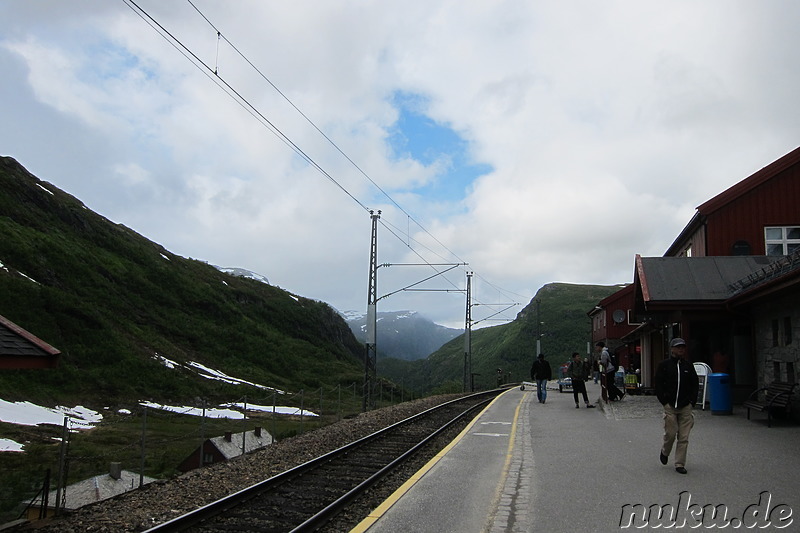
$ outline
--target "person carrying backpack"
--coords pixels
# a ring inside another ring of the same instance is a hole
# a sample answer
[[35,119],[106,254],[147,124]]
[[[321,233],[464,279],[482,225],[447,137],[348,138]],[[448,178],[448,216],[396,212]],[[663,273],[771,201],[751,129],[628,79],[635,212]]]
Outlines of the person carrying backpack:
[[605,386],[607,393],[607,397],[609,401],[621,400],[626,394],[615,386],[615,376],[617,369],[616,363],[612,358],[603,341],[595,343],[596,351],[600,352],[600,365],[601,371],[604,375]]

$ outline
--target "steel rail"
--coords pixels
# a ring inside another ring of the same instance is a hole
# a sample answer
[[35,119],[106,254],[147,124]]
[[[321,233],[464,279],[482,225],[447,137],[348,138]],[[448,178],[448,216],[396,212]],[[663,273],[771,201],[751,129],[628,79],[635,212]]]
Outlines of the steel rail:
[[483,407],[492,400],[489,398],[471,407],[459,414],[418,443],[355,487],[301,524],[289,532],[292,533],[300,533],[316,530],[327,522],[379,480],[391,472],[421,448],[426,445],[444,431],[474,411]]
[[[493,390],[478,393],[449,401],[421,412],[354,441],[341,447],[232,494],[146,530],[144,533],[170,533],[183,531],[210,519],[245,502],[294,479],[330,461],[334,458],[345,454],[386,435],[404,425],[412,423],[435,412],[451,406],[456,403],[485,396],[490,399],[503,391]],[[346,494],[338,499],[347,498],[349,502],[356,496]],[[458,415],[457,419],[463,417],[475,406]],[[327,513],[330,518],[332,510],[322,510],[317,514]],[[316,522],[322,519],[315,516],[306,521]],[[294,531],[310,531],[311,529],[301,529],[299,525]],[[325,507],[336,507],[337,501]],[[477,405],[484,405],[489,400],[484,400]],[[359,486],[370,481],[365,479]],[[386,470],[383,475],[389,471],[385,467],[380,470]],[[438,433],[444,429],[440,428],[434,433]],[[396,458],[392,463],[398,463]],[[413,447],[418,448],[420,443]],[[407,456],[408,451],[402,455]]]

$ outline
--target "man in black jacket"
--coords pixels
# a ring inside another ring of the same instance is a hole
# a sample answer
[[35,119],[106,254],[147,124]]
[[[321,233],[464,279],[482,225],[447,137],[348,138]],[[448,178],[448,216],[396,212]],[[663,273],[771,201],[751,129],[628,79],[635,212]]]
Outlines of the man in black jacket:
[[661,362],[657,369],[655,377],[655,385],[657,398],[664,408],[664,431],[663,442],[660,454],[660,462],[665,466],[677,436],[677,442],[674,461],[676,472],[683,474],[688,473],[685,467],[689,435],[694,423],[694,418],[692,410],[697,400],[699,381],[693,364],[685,360],[687,347],[685,341],[681,338],[674,338],[670,343],[671,357]]
[[547,381],[552,379],[552,372],[550,364],[545,358],[544,354],[539,353],[537,360],[533,364],[531,370],[531,378],[537,383],[537,397],[540,403],[546,403],[547,391]]

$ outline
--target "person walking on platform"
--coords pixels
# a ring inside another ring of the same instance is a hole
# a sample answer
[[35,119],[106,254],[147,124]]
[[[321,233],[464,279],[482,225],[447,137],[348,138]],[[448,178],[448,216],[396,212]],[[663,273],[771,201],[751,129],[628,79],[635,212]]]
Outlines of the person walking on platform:
[[600,358],[599,365],[603,374],[602,380],[606,391],[606,397],[608,401],[620,400],[624,397],[625,393],[618,388],[615,383],[615,376],[617,368],[612,359],[603,341],[595,343],[596,351],[600,352]]
[[534,362],[531,369],[531,378],[537,383],[537,397],[540,403],[545,403],[547,394],[547,381],[552,378],[552,372],[550,364],[545,358],[544,354],[540,353]]
[[660,453],[660,463],[665,466],[677,437],[677,443],[674,460],[675,470],[682,475],[687,473],[685,466],[690,432],[694,423],[693,408],[697,400],[699,380],[693,364],[685,360],[687,348],[685,341],[681,338],[674,338],[670,343],[671,356],[659,364],[655,376],[655,383],[656,395],[664,410],[664,432],[662,445]]
[[595,406],[589,402],[585,381],[588,381],[590,369],[589,364],[582,361],[578,352],[573,352],[571,361],[567,369],[566,376],[570,378],[572,386],[574,399],[576,408],[579,408],[579,393],[581,393],[587,408],[594,408]]

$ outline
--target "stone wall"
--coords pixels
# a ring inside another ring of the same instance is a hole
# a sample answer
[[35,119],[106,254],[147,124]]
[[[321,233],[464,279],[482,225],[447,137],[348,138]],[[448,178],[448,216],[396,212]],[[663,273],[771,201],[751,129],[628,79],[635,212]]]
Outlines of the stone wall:
[[[800,382],[800,303],[796,294],[778,297],[753,309],[757,376],[759,387],[774,381]],[[797,387],[792,410],[796,418],[800,416],[800,386]]]

